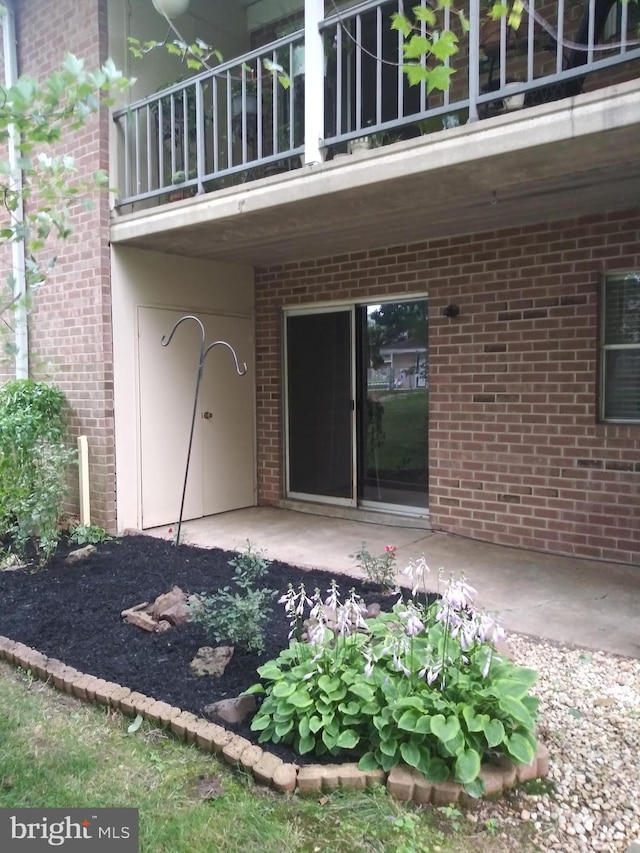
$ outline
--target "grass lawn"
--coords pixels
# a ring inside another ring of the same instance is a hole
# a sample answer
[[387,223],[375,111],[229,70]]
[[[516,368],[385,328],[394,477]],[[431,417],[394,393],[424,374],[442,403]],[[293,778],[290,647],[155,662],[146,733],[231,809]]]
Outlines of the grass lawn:
[[30,675],[0,662],[0,807],[139,807],[140,814],[141,853],[328,853],[501,853],[512,851],[531,853],[538,848],[525,838],[523,826],[509,826],[506,833],[491,815],[496,806],[485,804],[473,824],[457,810],[423,809],[394,802],[384,791],[348,794],[336,792],[318,799],[279,795],[257,785],[249,777],[232,772],[214,758],[175,740],[170,734],[144,723],[135,734],[126,734],[131,719],[82,702],[31,679]]
[[[411,391],[394,391],[382,393],[375,398],[384,408],[382,420],[383,441],[377,452],[377,464],[379,471],[392,472],[413,469],[426,469],[427,461],[428,411],[428,390],[423,389]],[[373,468],[376,457],[373,453],[369,452],[368,464]]]

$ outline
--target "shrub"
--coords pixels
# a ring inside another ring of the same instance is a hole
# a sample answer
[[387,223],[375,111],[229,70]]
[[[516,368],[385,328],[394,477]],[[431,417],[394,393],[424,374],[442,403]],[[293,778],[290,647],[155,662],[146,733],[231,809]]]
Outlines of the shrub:
[[77,525],[69,532],[69,540],[77,545],[98,544],[109,540],[112,538],[102,527],[95,525]]
[[375,555],[370,552],[364,540],[355,555],[349,555],[351,559],[355,560],[358,567],[362,570],[369,581],[375,584],[388,588],[394,587],[395,581],[395,575],[396,551],[395,546],[387,545],[383,553]]
[[[517,763],[530,763],[536,752],[534,733],[538,700],[527,693],[537,677],[533,670],[518,667],[497,654],[492,644],[502,633],[492,618],[473,607],[474,590],[464,580],[450,581],[441,598],[429,606],[414,600],[417,583],[409,600],[400,597],[390,613],[365,621],[363,603],[352,593],[342,604],[333,585],[324,603],[318,590],[310,601],[302,586],[297,593],[292,588],[283,599],[294,633],[303,608],[310,607],[311,624],[308,642],[292,640],[276,659],[257,669],[262,682],[247,691],[266,695],[252,723],[252,730],[260,732],[259,742],[290,743],[298,753],[337,754],[343,750],[357,750],[361,770],[382,767],[386,772],[402,761],[420,771],[431,781],[443,781],[452,775],[473,797],[483,794],[483,783],[478,776],[483,758],[492,753],[507,755]],[[327,605],[336,611],[336,626],[330,630],[327,623]],[[414,576],[427,570],[423,559],[408,567]]]
[[29,543],[34,547],[39,565],[45,564],[56,550],[59,537],[58,519],[61,514],[66,493],[66,477],[69,465],[75,460],[75,452],[65,445],[66,433],[64,414],[65,401],[62,392],[54,386],[30,380],[13,380],[0,388],[0,536],[26,561]]
[[251,543],[247,541],[247,549],[228,562],[235,570],[232,580],[239,591],[233,591],[228,586],[214,594],[200,593],[191,609],[193,620],[203,625],[205,629],[217,642],[228,641],[250,652],[262,653],[265,647],[264,636],[264,626],[271,609],[270,603],[275,591],[263,587],[257,588],[253,587],[267,574],[270,563],[264,556],[264,552],[253,550]]

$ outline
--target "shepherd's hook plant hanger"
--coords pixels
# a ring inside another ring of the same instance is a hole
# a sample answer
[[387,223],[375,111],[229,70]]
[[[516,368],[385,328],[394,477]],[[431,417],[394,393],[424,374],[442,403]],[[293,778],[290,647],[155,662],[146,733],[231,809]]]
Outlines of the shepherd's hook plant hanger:
[[193,320],[199,325],[201,332],[201,338],[200,355],[195,390],[194,402],[191,423],[185,470],[185,474],[180,509],[175,545],[179,545],[189,469],[195,423],[201,381],[206,357],[213,348],[219,345],[226,347],[231,353],[233,357],[237,374],[242,377],[247,371],[247,366],[245,361],[241,368],[234,348],[228,342],[220,340],[213,342],[205,347],[205,339],[206,335],[204,326],[200,319],[192,315],[186,315],[177,321],[169,335],[162,336],[161,343],[163,347],[168,347],[178,327],[187,320]]

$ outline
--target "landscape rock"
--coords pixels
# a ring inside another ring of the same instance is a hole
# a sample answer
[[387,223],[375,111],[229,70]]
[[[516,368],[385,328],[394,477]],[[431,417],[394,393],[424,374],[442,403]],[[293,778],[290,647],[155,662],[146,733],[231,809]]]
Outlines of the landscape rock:
[[170,592],[159,595],[151,605],[148,610],[151,616],[157,620],[164,619],[175,625],[179,625],[189,620],[190,616],[187,604],[187,597],[180,587],[174,585]]
[[379,616],[381,611],[381,607],[379,603],[375,602],[371,602],[367,607],[366,611],[365,618],[369,619],[371,618],[375,618]]
[[229,646],[211,647],[206,646],[200,648],[191,662],[190,666],[193,672],[198,676],[211,675],[215,677],[219,677],[223,675],[233,656],[234,648]]
[[65,560],[65,564],[72,565],[78,563],[86,559],[98,551],[95,546],[91,544],[87,544],[86,546],[75,550],[69,553]]
[[243,722],[256,711],[256,701],[254,695],[247,695],[218,701],[204,707],[203,711],[206,716],[231,724],[238,724]]
[[146,611],[133,608],[132,609],[123,611],[121,615],[126,622],[149,632],[154,632],[158,629],[158,624]]

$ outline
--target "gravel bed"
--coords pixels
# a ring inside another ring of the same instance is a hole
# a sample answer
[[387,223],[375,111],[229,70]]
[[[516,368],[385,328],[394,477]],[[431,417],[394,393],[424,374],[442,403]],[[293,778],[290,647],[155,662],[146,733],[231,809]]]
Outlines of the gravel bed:
[[500,823],[500,835],[508,835],[508,824],[526,821],[531,825],[531,838],[542,851],[625,853],[633,841],[640,841],[640,660],[580,649],[573,649],[513,634],[507,638],[516,663],[534,668],[540,673],[534,692],[541,699],[539,717],[540,735],[549,748],[551,770],[547,781],[529,785],[528,792],[502,804],[483,806],[481,813],[469,817],[473,821],[494,818]]

